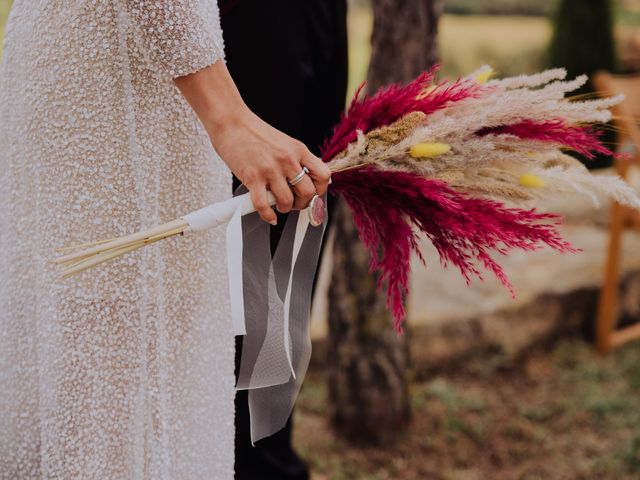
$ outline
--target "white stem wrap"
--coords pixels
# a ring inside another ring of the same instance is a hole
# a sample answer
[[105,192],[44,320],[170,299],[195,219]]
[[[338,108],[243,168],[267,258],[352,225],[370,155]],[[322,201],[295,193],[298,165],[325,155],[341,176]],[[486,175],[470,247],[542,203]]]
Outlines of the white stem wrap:
[[[257,211],[250,200],[250,193],[246,193],[229,199],[225,201],[215,203],[190,213],[182,217],[189,225],[189,231],[200,231],[210,229],[229,222],[236,211],[241,207],[240,216]],[[272,193],[268,191],[268,200],[271,205],[275,205],[276,200]]]

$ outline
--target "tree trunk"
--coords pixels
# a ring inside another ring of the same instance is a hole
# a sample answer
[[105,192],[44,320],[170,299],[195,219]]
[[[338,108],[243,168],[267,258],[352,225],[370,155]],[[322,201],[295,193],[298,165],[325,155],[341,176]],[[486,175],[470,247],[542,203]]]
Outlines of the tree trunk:
[[373,0],[374,20],[372,39],[372,52],[367,81],[367,86],[370,91],[376,91],[380,86],[392,83],[404,83],[412,80],[423,71],[438,62],[437,38],[438,20],[442,11],[442,0]]
[[[377,276],[369,272],[368,253],[360,242],[348,208],[339,200],[334,213],[335,242],[333,252],[334,266],[329,294],[329,330],[328,361],[330,418],[334,429],[341,437],[358,444],[377,444],[393,442],[406,430],[411,415],[408,391],[409,357],[407,334],[398,336],[393,329],[391,315],[386,309],[384,293],[376,293]],[[437,56],[436,40],[437,24],[441,9],[441,0],[373,0],[374,24],[372,39],[372,55],[368,78],[369,91],[392,82],[407,82],[435,63]]]
[[399,336],[392,327],[392,319],[386,308],[384,294],[376,291],[377,277],[370,273],[368,268],[369,254],[360,241],[348,207],[343,201],[338,201],[333,216],[334,239],[332,280],[329,292],[329,328],[328,357],[330,418],[335,431],[343,438],[357,444],[378,444],[392,442],[406,429],[410,415],[408,391],[408,346],[406,334]]

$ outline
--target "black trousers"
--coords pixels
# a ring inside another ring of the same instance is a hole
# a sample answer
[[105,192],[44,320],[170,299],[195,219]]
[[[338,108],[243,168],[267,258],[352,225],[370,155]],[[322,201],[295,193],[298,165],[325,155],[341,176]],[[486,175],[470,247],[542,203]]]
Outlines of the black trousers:
[[[346,0],[228,0],[219,2],[226,49],[227,66],[247,105],[266,122],[306,144],[309,149],[316,154],[338,120],[344,108],[347,80]],[[251,446],[247,392],[242,390],[235,396],[236,418],[235,467],[237,480],[301,480],[309,478],[308,469],[291,447],[291,418],[283,430]],[[272,228],[271,245],[274,252],[284,221],[280,217],[277,227]],[[236,366],[241,352],[241,337],[237,337]],[[234,189],[240,183],[234,178]]]

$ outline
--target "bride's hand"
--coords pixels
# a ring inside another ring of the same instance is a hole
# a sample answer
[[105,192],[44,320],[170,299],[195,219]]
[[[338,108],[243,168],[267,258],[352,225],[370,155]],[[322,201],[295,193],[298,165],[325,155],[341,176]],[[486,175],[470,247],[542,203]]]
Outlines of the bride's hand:
[[[249,190],[254,206],[265,221],[275,224],[276,216],[267,199],[267,190],[271,191],[276,198],[278,211],[285,213],[293,209],[305,209],[315,194],[322,195],[326,192],[330,175],[329,167],[309,151],[304,144],[273,128],[247,109],[243,109],[210,134],[216,150],[232,171]],[[304,166],[309,170],[309,174],[304,176],[295,186],[291,187],[288,182],[293,179],[302,171]]]
[[[249,189],[253,203],[262,218],[273,225],[277,218],[267,199],[267,191],[271,190],[277,201],[277,209],[281,212],[305,208],[314,194],[323,195],[327,190],[330,174],[328,166],[315,156],[300,142],[288,136],[267,124],[249,110],[242,100],[223,62],[218,63],[190,75],[173,79],[181,92],[199,117],[208,132],[215,149],[232,171]],[[310,171],[293,188],[288,183],[302,171],[304,166]]]

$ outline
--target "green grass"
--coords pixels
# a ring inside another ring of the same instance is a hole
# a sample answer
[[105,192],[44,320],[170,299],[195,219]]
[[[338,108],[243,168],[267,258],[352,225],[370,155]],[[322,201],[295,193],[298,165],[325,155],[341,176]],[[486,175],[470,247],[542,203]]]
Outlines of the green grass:
[[[444,15],[440,23],[439,46],[443,67],[443,74],[450,76],[464,75],[484,64],[491,64],[503,75],[515,74],[539,69],[542,65],[543,55],[550,38],[551,30],[550,22],[545,18],[537,17]],[[366,77],[370,53],[370,39],[373,19],[370,8],[354,7],[349,11],[350,68],[349,99],[355,89]]]
[[[444,75],[449,77],[467,74],[484,64],[490,64],[503,76],[524,73],[530,73],[544,68],[547,49],[551,38],[552,30],[551,21],[546,17],[538,16],[488,15],[459,15],[445,14],[441,20],[439,28],[439,49]],[[355,5],[349,12],[350,65],[349,98],[355,89],[366,77],[370,53],[370,39],[373,21],[371,11],[367,6]],[[640,25],[640,6],[630,2],[617,10],[618,26],[616,32],[622,46],[624,39],[634,34],[634,26]]]
[[349,84],[348,88],[347,99],[351,99],[355,90],[366,78],[371,52],[371,46],[370,41],[373,18],[371,9],[364,6],[353,6],[348,12],[349,52]]
[[447,0],[445,3],[445,11],[451,13],[471,15],[501,14],[506,15],[532,15],[541,16],[548,15],[554,10],[557,0]]
[[502,75],[509,75],[538,70],[543,66],[544,54],[551,37],[551,25],[547,18],[540,17],[494,16],[466,16],[446,15],[441,19],[439,41],[440,53],[445,75],[464,75],[484,64],[490,64]]
[[316,479],[359,479],[490,478],[498,480],[529,479],[634,480],[640,477],[640,344],[630,345],[604,358],[597,355],[591,345],[574,339],[561,340],[554,348],[534,351],[523,362],[507,365],[503,362],[489,373],[485,364],[494,364],[489,357],[476,358],[457,370],[441,372],[412,386],[413,423],[405,438],[396,445],[387,445],[381,448],[358,449],[334,437],[326,424],[326,379],[322,371],[311,372],[304,384],[297,408],[295,440],[304,457],[312,466]]
[[636,10],[626,9],[628,10],[619,10],[616,15],[616,19],[619,24],[635,27],[640,26],[640,9]]
[[[546,17],[554,13],[559,0],[445,0],[445,12],[453,14],[474,15],[530,15]],[[614,4],[616,20],[619,24],[640,26],[640,4],[635,0],[614,0]]]

